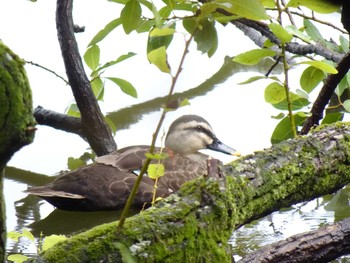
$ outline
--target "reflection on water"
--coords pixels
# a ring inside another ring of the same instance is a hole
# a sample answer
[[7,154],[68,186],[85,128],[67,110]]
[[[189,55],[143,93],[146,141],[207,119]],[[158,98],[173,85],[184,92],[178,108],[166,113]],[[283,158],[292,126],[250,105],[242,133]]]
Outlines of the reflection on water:
[[298,204],[271,214],[263,218],[246,225],[235,231],[232,235],[229,242],[233,248],[235,261],[250,253],[264,246],[287,238],[293,235],[309,231],[315,230],[324,225],[333,223],[344,219],[350,216],[349,197],[350,191],[350,187],[348,186],[334,194],[325,196],[312,201]]

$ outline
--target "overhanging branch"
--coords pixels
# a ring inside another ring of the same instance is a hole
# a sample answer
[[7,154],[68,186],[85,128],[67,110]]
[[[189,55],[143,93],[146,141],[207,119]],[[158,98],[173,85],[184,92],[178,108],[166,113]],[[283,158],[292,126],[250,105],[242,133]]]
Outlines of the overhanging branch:
[[97,155],[102,155],[110,153],[117,148],[110,130],[105,122],[96,99],[94,95],[89,81],[85,73],[81,57],[79,53],[78,46],[74,34],[74,26],[72,16],[72,10],[73,0],[57,0],[56,22],[58,37],[67,74],[76,102],[81,114],[81,131],[88,141],[91,147]]

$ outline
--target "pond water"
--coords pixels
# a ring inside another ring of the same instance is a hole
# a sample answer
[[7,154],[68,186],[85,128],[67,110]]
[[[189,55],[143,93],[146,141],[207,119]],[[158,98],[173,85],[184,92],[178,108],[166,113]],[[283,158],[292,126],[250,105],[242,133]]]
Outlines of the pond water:
[[[183,114],[198,114],[207,119],[220,139],[245,155],[270,146],[270,137],[277,121],[270,117],[279,113],[264,101],[264,88],[266,83],[261,82],[243,86],[236,85],[252,75],[243,73],[237,74],[232,68],[212,77],[220,69],[226,56],[232,56],[255,46],[250,42],[244,42],[245,36],[232,26],[228,25],[219,29],[219,43],[218,52],[210,59],[196,51],[192,46],[175,89],[179,97],[190,99],[190,105],[169,113],[164,124],[164,132],[174,119]],[[51,205],[33,196],[28,196],[23,192],[28,186],[45,184],[55,175],[67,169],[67,159],[72,156],[77,158],[89,148],[88,144],[77,136],[38,125],[34,142],[16,153],[5,172],[5,193],[8,231],[21,231],[26,228],[30,230],[36,238],[52,234],[62,234],[69,235],[118,218],[119,212],[80,213],[55,210]],[[160,115],[160,109],[169,88],[170,78],[148,63],[145,54],[146,36],[129,35],[120,41],[121,29],[111,36],[108,42],[101,43],[102,59],[113,59],[130,51],[137,53],[136,59],[130,59],[108,72],[108,76],[124,78],[132,82],[138,92],[138,99],[130,98],[118,89],[106,82],[105,98],[101,105],[102,109],[115,124],[118,130],[115,136],[119,148],[130,145],[149,144]],[[338,193],[281,210],[241,228],[234,232],[230,241],[235,248],[237,258],[262,246],[298,233],[315,229],[324,224],[340,220],[350,214],[349,203],[349,190],[346,188]],[[1,39],[23,58],[37,62],[64,76],[64,69],[57,41],[54,22],[55,2],[39,1],[34,5],[28,2],[7,1],[9,11],[2,14],[3,24],[12,24],[12,28],[1,28]],[[28,65],[27,70],[33,92],[34,107],[39,105],[62,113],[72,100],[71,90],[61,80],[42,70]],[[83,53],[92,37],[120,11],[106,1],[75,1],[74,10],[84,10],[83,13],[76,12],[75,21],[86,27],[86,33],[76,35]],[[35,253],[35,246],[26,239],[21,239],[19,243],[9,241],[7,248],[8,253],[20,252],[26,254]],[[184,45],[183,36],[178,36],[169,48],[171,55],[169,59],[174,70],[179,60],[179,51]],[[228,163],[232,158],[218,153],[210,154],[214,157]],[[298,73],[292,70],[290,78],[298,88]],[[90,19],[96,16],[96,10],[104,10],[101,19]],[[234,38],[226,38],[232,31],[236,32]],[[26,23],[15,23],[29,16]],[[13,32],[25,32],[22,34],[13,34]]]

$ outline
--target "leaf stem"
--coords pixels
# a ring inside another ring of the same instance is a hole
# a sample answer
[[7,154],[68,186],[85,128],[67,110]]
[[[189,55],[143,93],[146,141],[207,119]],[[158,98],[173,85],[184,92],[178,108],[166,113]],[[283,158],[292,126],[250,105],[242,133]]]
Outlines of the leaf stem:
[[[294,139],[295,138],[297,137],[297,132],[296,128],[295,121],[292,109],[292,104],[290,94],[288,72],[289,74],[289,67],[286,56],[286,43],[282,42],[281,43],[281,55],[283,64],[284,72],[284,82],[283,84],[285,89],[287,104],[288,109],[288,113],[290,120],[291,127]],[[276,0],[276,4],[278,11],[278,19],[280,24],[282,25],[282,8],[280,4],[280,0]]]
[[[151,159],[147,158],[142,168],[140,173],[137,178],[123,210],[117,227],[117,231],[120,231],[122,228],[128,215],[130,209],[137,192],[140,184],[144,175],[147,171],[149,163],[150,165]],[[189,49],[189,46],[193,38],[192,34],[189,39],[185,42],[185,46],[176,74],[172,77],[172,81],[166,101],[166,105],[171,101],[174,91],[176,83],[181,72],[187,54]],[[154,152],[156,140],[159,133],[162,125],[164,121],[167,111],[166,107],[164,107],[157,126],[155,131],[152,136],[152,140],[149,152],[151,154],[155,153]]]

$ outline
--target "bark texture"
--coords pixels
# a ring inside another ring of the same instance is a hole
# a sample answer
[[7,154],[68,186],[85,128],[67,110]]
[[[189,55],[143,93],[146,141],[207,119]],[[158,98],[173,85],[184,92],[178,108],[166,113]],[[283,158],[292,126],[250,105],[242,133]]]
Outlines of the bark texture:
[[108,154],[115,150],[116,150],[116,144],[111,133],[111,131],[105,121],[92,90],[89,79],[87,78],[74,34],[74,28],[72,14],[72,10],[73,0],[57,0],[56,18],[57,32],[66,71],[72,91],[81,115],[81,130],[84,138],[86,138],[92,148],[98,156]]
[[24,62],[0,41],[0,262],[4,262],[6,242],[6,226],[5,203],[3,195],[3,169],[14,153],[24,146],[32,142],[34,135],[35,127],[34,129],[35,122],[32,113],[32,98],[29,83],[23,66]]
[[245,224],[279,209],[302,201],[306,201],[325,194],[330,193],[346,185],[350,180],[350,170],[348,166],[350,162],[350,127],[345,123],[325,127],[316,131],[309,136],[286,141],[263,151],[242,158],[224,167],[225,178],[216,180],[206,177],[187,183],[181,188],[179,192],[162,201],[156,206],[128,219],[120,232],[116,233],[116,223],[105,224],[71,238],[55,246],[38,257],[35,262],[120,262],[126,258],[134,258],[141,262],[231,262],[231,251],[227,242],[233,230]]

